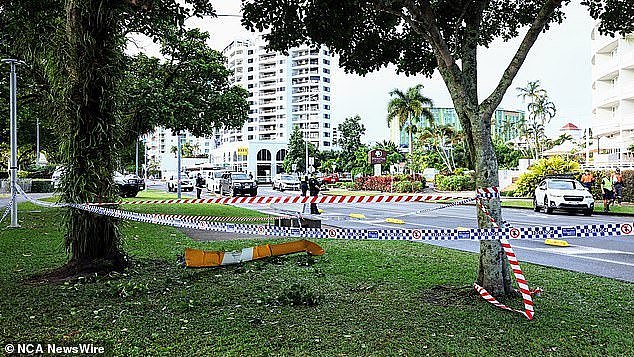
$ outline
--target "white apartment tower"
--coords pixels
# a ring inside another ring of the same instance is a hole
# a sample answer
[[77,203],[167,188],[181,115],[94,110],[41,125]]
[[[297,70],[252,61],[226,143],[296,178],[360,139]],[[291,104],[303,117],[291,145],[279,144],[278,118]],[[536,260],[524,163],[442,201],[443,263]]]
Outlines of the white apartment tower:
[[233,41],[222,51],[227,60],[227,68],[233,72],[231,79],[233,84],[239,84],[249,92],[248,102],[250,109],[247,121],[241,129],[233,130],[218,130],[217,139],[220,144],[212,155],[212,162],[225,165],[234,170],[254,172],[257,177],[265,181],[282,170],[282,163],[284,159],[289,138],[294,128],[299,127],[305,139],[313,144],[321,150],[328,150],[333,148],[331,117],[331,67],[332,57],[330,51],[324,47],[314,48],[306,46],[290,49],[288,55],[267,51],[265,41],[259,37],[255,39]]
[[595,166],[608,163],[624,165],[634,163],[634,154],[627,149],[634,141],[634,34],[612,37],[600,35],[596,25],[591,34],[593,55],[592,59],[592,130],[595,141],[594,149],[598,145],[599,154],[595,156]]
[[290,50],[289,55],[273,52],[268,52],[265,48],[266,44],[260,36],[255,40],[244,40],[234,41],[222,51],[227,59],[227,66],[233,73],[232,80],[234,84],[239,84],[248,90],[250,110],[248,120],[241,130],[226,130],[221,132],[222,143],[237,141],[255,141],[278,140],[287,141],[294,126],[298,126],[306,139],[321,149],[329,149],[332,145],[332,133],[330,116],[331,108],[331,65],[332,57],[327,49],[304,46]]

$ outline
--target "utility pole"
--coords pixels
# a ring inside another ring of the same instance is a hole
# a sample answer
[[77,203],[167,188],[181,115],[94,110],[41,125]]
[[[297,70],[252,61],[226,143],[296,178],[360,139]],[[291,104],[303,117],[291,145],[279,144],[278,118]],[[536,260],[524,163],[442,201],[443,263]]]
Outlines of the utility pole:
[[181,200],[181,146],[181,137],[180,132],[177,132],[177,172],[178,170],[177,177],[177,198]]
[[135,142],[135,175],[138,176],[139,172],[138,173],[139,165],[139,140],[137,135]]
[[40,137],[39,118],[40,117],[36,118],[36,166],[39,166],[40,164]]
[[1,61],[10,65],[10,150],[11,152],[10,165],[9,169],[11,173],[10,183],[11,195],[11,219],[9,227],[14,228],[19,228],[16,202],[17,166],[17,85],[16,66],[25,63],[15,59],[4,59]]
[[305,172],[307,176],[309,172],[308,168],[309,162],[309,161],[308,140],[305,140]]

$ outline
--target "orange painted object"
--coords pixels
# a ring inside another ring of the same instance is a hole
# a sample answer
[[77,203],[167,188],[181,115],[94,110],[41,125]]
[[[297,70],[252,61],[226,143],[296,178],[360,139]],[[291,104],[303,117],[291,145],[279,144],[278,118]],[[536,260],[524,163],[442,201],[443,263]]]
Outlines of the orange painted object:
[[187,267],[213,267],[240,263],[272,256],[278,256],[295,253],[305,252],[311,255],[319,256],[325,253],[324,249],[315,243],[305,240],[296,241],[277,244],[269,244],[246,248],[241,251],[230,252],[214,251],[207,251],[196,249],[187,248],[185,251],[185,262]]

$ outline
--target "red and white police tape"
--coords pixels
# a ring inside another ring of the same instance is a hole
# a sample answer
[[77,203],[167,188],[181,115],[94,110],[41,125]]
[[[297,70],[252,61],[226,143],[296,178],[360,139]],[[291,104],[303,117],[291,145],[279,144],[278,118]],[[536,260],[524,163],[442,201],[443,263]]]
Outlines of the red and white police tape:
[[[488,302],[502,309],[519,313],[525,316],[528,320],[532,320],[534,316],[534,307],[532,297],[533,294],[537,294],[541,292],[541,289],[537,288],[532,291],[529,289],[528,284],[524,276],[516,256],[510,244],[506,238],[500,238],[500,242],[508,261],[510,265],[516,281],[519,287],[519,292],[522,296],[524,307],[524,311],[511,308],[506,305],[501,303],[496,299],[485,289],[476,283],[474,283],[474,287],[479,294]],[[477,200],[478,205],[483,212],[489,219],[492,224],[495,228],[500,228],[500,226],[482,203],[480,199]]]
[[[437,195],[408,195],[404,196],[384,195],[378,195],[374,196],[275,196],[245,197],[219,197],[199,199],[173,199],[124,201],[105,203],[101,202],[89,203],[92,205],[130,205],[153,204],[301,204],[306,203],[329,204],[381,203],[402,203],[436,201],[444,201],[460,199],[467,199],[472,197],[445,196]],[[499,195],[497,189],[489,188],[487,189],[480,189],[476,192],[477,197],[493,197]]]

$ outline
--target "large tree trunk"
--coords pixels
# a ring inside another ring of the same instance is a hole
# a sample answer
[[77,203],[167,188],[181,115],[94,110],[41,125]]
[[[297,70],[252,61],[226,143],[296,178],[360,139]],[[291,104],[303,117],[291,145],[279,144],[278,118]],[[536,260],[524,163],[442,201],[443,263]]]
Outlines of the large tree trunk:
[[[499,240],[482,240],[480,244],[480,256],[477,283],[494,296],[499,296],[513,293],[510,275],[509,265]],[[477,113],[472,118],[474,143],[477,148],[475,157],[476,177],[476,187],[498,187],[499,183],[498,172],[498,164],[490,134],[490,118],[482,117]],[[494,219],[501,225],[502,220],[500,202],[499,198],[483,199],[481,202]],[[477,209],[478,228],[492,227],[490,220],[478,206]]]
[[[65,90],[67,102],[64,118],[66,122],[62,146],[63,159],[66,170],[62,180],[62,200],[75,203],[93,202],[98,200],[107,201],[115,199],[117,194],[112,177],[115,166],[118,133],[116,125],[115,106],[115,81],[119,76],[121,52],[121,34],[117,18],[116,2],[104,0],[65,0],[67,19],[66,27],[67,49],[66,57],[61,59],[67,76]],[[67,229],[65,243],[70,255],[69,263],[79,269],[111,270],[123,267],[125,260],[119,246],[120,236],[115,220],[83,211],[71,209],[66,218]]]

